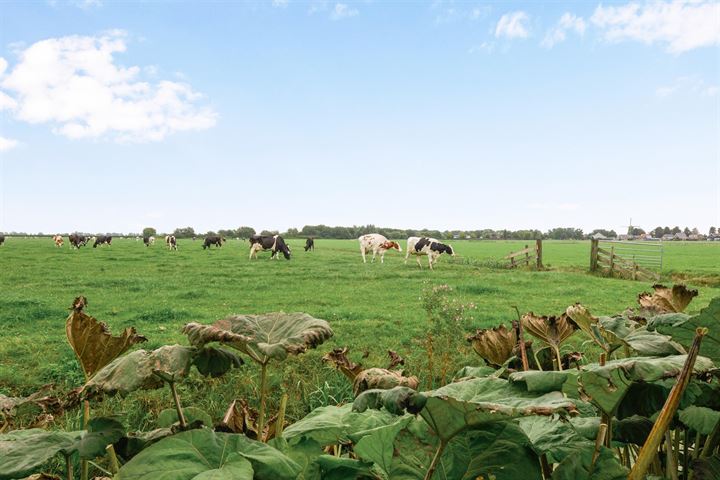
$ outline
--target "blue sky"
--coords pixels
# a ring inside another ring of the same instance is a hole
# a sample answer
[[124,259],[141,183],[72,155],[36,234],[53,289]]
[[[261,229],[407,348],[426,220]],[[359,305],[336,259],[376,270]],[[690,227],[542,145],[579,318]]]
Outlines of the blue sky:
[[163,231],[190,225],[198,231],[249,225],[257,229],[281,229],[321,223],[332,225],[371,224],[407,228],[550,228],[556,226],[622,229],[631,217],[637,226],[720,227],[720,3],[707,1],[597,2],[387,2],[373,1],[162,2],[58,1],[1,1],[0,16],[0,231],[137,231],[148,225]]

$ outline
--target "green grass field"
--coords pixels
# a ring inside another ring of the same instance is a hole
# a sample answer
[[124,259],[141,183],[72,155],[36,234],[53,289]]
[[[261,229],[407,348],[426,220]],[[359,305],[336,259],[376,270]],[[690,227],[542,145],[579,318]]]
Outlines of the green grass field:
[[[220,249],[202,250],[200,241],[180,240],[178,252],[170,252],[160,243],[148,248],[132,239],[115,239],[112,246],[56,249],[50,239],[9,239],[0,249],[0,394],[25,394],[50,381],[65,389],[82,383],[82,375],[65,337],[64,323],[71,300],[81,294],[89,299],[88,313],[107,323],[113,332],[132,325],[150,340],[143,348],[154,348],[166,343],[185,343],[180,328],[190,320],[207,323],[234,313],[259,313],[273,311],[302,311],[329,321],[336,333],[330,344],[284,365],[285,375],[275,375],[276,385],[302,398],[297,412],[319,403],[337,400],[344,392],[339,374],[319,364],[319,355],[334,346],[350,346],[356,360],[365,349],[371,354],[363,363],[368,366],[384,366],[386,349],[394,349],[409,360],[408,368],[416,374],[424,352],[420,344],[426,325],[426,314],[418,297],[430,285],[449,284],[458,298],[478,305],[465,331],[457,331],[458,346],[464,346],[464,335],[476,327],[490,327],[516,318],[511,306],[541,314],[559,314],[573,302],[581,302],[597,314],[615,314],[634,304],[637,293],[650,289],[651,284],[589,275],[589,242],[544,242],[545,272],[479,267],[525,246],[523,241],[452,242],[460,259],[441,257],[434,271],[418,269],[413,259],[405,266],[402,253],[387,252],[384,264],[363,264],[355,240],[316,240],[316,252],[304,253],[302,240],[289,240],[294,259],[269,261],[269,253],[261,254],[259,260],[248,261],[248,243],[232,240]],[[720,243],[669,243],[665,248],[665,282],[682,279],[701,292],[688,310],[695,313],[720,293]],[[217,380],[217,396],[202,401],[213,403],[204,407],[218,413],[235,394],[252,395],[254,369],[241,369],[237,376],[248,381],[239,390],[230,379]],[[141,401],[141,413],[169,403],[166,395],[141,394],[145,397],[119,401],[132,410]],[[478,361],[465,347],[463,360]],[[150,422],[138,412],[134,424]],[[479,260],[470,265],[463,258]]]

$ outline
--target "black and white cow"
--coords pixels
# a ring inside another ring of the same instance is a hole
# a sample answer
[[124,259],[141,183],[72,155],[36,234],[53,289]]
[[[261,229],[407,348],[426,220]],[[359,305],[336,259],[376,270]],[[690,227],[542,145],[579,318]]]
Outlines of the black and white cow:
[[416,259],[419,266],[422,268],[420,261],[419,256],[426,255],[428,256],[428,263],[431,270],[433,269],[433,265],[442,253],[446,253],[451,256],[455,256],[454,250],[450,245],[444,244],[433,238],[427,237],[409,237],[407,240],[407,248],[405,262],[406,264],[409,255],[417,255]]
[[143,236],[143,242],[146,247],[149,247],[150,245],[154,245],[155,241],[155,237],[153,236]]
[[5,240],[5,236],[2,234],[0,234],[0,245],[2,245],[3,244]]
[[95,238],[95,241],[93,245],[93,248],[95,248],[99,245],[106,244],[111,246],[112,236],[107,235],[100,235]]
[[289,248],[282,237],[278,235],[268,236],[254,235],[249,238],[250,244],[250,259],[257,258],[257,252],[262,251],[271,250],[271,258],[279,259],[278,252],[281,252],[286,259],[290,259],[291,252]]
[[306,239],[306,243],[304,249],[306,252],[310,250],[314,251],[314,239],[311,237]]
[[209,236],[205,238],[202,248],[205,249],[210,248],[211,245],[216,245],[217,247],[221,247],[222,245],[226,241],[223,237],[219,236]]
[[176,237],[173,235],[169,235],[167,236],[166,237],[166,244],[170,251],[171,250],[177,250],[177,246]]
[[69,241],[72,247],[73,248],[78,249],[82,246],[86,245],[87,241],[87,237],[86,236],[75,233],[69,235]]

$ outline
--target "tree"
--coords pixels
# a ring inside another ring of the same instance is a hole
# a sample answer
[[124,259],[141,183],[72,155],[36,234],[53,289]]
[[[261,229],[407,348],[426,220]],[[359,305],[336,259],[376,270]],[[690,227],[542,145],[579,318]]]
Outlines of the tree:
[[638,236],[642,235],[646,233],[642,228],[636,227],[632,227],[632,229],[629,229],[629,234],[633,236]]
[[177,238],[191,238],[195,236],[196,235],[194,229],[191,227],[187,227],[183,228],[176,228],[173,233],[173,235]]
[[663,229],[663,235],[665,235],[673,233],[671,229],[669,227],[665,226]]
[[697,227],[694,227],[692,230],[692,234],[695,235],[699,235],[699,231]]
[[663,227],[658,226],[653,230],[651,232],[653,236],[653,237],[660,238],[663,236],[664,232],[664,231]]
[[260,235],[265,236],[271,236],[278,235],[279,233],[278,231],[274,231],[262,230],[260,233]]
[[709,235],[714,236],[717,232],[716,228],[717,227],[711,226],[709,230]]
[[142,234],[144,237],[155,236],[157,235],[157,232],[155,228],[151,227],[145,227],[142,232]]
[[239,238],[244,239],[249,238],[256,234],[256,231],[252,227],[242,226],[236,230],[236,234]]
[[668,233],[676,234],[681,232],[681,229],[677,226],[676,226]]
[[683,231],[684,234],[686,235],[690,235],[692,233],[690,229],[687,227],[685,227]]

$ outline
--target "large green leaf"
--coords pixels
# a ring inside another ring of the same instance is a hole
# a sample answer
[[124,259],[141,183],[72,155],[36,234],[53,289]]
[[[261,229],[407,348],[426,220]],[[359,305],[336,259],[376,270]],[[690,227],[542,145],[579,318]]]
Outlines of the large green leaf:
[[91,459],[105,454],[105,447],[117,441],[123,436],[124,430],[123,425],[111,418],[99,417],[89,422],[87,431],[62,432],[58,431],[54,432],[39,429],[19,430],[0,436],[0,479],[22,478],[35,472],[57,454],[70,455],[76,453],[83,459]]
[[[577,378],[577,383],[583,394],[589,397],[593,403],[607,413],[614,413],[630,387],[635,382],[651,382],[665,378],[678,376],[687,358],[687,354],[663,357],[635,357],[607,362],[603,367],[598,364],[591,364],[583,366]],[[705,373],[713,367],[712,361],[703,357],[698,357],[695,363],[693,373],[698,374]]]
[[680,421],[692,430],[703,435],[709,435],[720,420],[720,412],[704,407],[691,406],[679,411],[679,415]]
[[629,472],[626,468],[622,466],[610,450],[602,446],[599,455],[594,465],[592,463],[593,450],[584,450],[575,455],[569,456],[556,467],[552,475],[552,480],[626,480]]
[[[507,480],[522,479],[533,480],[541,478],[539,459],[522,430],[512,422],[498,422],[484,425],[481,429],[462,432],[453,438],[447,445],[441,457],[433,478],[437,480],[473,480],[477,478],[495,478],[499,480]],[[409,425],[395,436],[394,442],[390,444],[383,443],[381,447],[393,452],[390,468],[380,468],[386,477],[395,480],[420,480],[424,478],[440,440],[423,420],[410,419]]]
[[708,329],[708,333],[703,338],[699,354],[709,358],[720,365],[720,297],[713,298],[707,307],[701,310],[699,314],[691,317],[677,314],[673,315],[659,315],[648,320],[648,330],[655,330],[663,334],[671,336],[673,340],[688,348],[692,344],[695,334],[695,330],[699,327],[704,327]]
[[525,388],[528,392],[541,393],[546,393],[554,391],[560,391],[568,376],[576,374],[572,371],[549,371],[527,370],[529,371],[514,372],[509,375],[510,382],[514,384],[524,384]]
[[398,386],[388,390],[374,389],[365,391],[356,398],[353,404],[353,411],[363,412],[368,409],[379,409],[384,407],[389,412],[400,416],[406,412],[415,414],[421,411],[425,405],[426,401],[426,395],[407,387]]
[[193,363],[202,375],[215,378],[223,375],[233,368],[239,368],[243,363],[242,359],[234,353],[221,348],[209,347],[204,347],[194,356]]
[[[199,421],[206,427],[212,427],[213,423],[212,419],[208,413],[196,407],[186,407],[182,409],[185,419],[188,424],[192,424]],[[168,428],[179,422],[178,414],[176,408],[162,410],[158,415],[157,423],[160,428]]]
[[573,414],[578,410],[573,402],[565,398],[561,392],[551,392],[540,395],[526,390],[503,379],[491,377],[486,378],[476,378],[449,384],[437,390],[425,393],[427,401],[421,415],[441,438],[447,440],[459,432],[467,428],[474,428],[487,423],[534,415]]
[[123,466],[117,476],[117,480],[179,480],[202,479],[229,480],[237,478],[254,478],[258,480],[272,480],[295,479],[300,471],[300,467],[294,462],[279,451],[265,444],[251,440],[243,435],[219,433],[204,429],[184,432],[164,439],[144,450]]
[[31,429],[14,431],[4,435],[0,435],[0,480],[21,478],[36,472],[46,463],[59,453],[66,451],[72,451],[82,435],[82,431],[70,432],[51,432],[39,429]]
[[578,433],[570,422],[551,417],[539,416],[519,418],[518,424],[528,438],[534,450],[540,455],[545,454],[550,463],[559,463],[568,456],[574,454],[583,449],[594,449],[594,443]]
[[159,388],[163,386],[163,380],[152,372],[158,370],[178,379],[187,375],[196,348],[176,345],[162,347],[153,351],[137,350],[116,359],[96,373],[84,387],[85,392],[93,392],[97,391],[112,395],[116,394],[125,395],[135,390]]
[[376,479],[377,477],[372,470],[372,464],[345,457],[338,457],[327,455],[320,455],[315,462],[320,468],[322,480],[343,480]]
[[286,428],[283,432],[283,436],[292,446],[297,442],[309,439],[315,441],[322,446],[350,442],[350,434],[370,430],[377,427],[391,424],[397,421],[397,417],[383,410],[370,410],[360,413],[352,411],[352,405],[348,404],[340,407],[334,406],[321,407],[314,410],[302,419]]
[[414,417],[410,415],[397,418],[397,421],[389,425],[379,427],[363,432],[359,435],[352,435],[351,439],[355,442],[354,451],[358,458],[367,462],[373,462],[384,471],[389,473],[392,468],[394,449],[393,447],[397,434],[406,427]]
[[260,363],[267,363],[270,359],[283,360],[290,354],[296,355],[305,352],[307,348],[315,348],[333,335],[332,330],[327,322],[303,313],[291,313],[277,312],[260,315],[235,315],[217,321],[211,325],[204,325],[196,323],[189,323],[182,329],[192,345],[201,346],[213,342],[221,342],[241,351]]
[[637,415],[615,421],[612,425],[612,437],[613,441],[629,444],[643,445],[646,441],[649,434],[653,426],[653,422],[647,418]]

